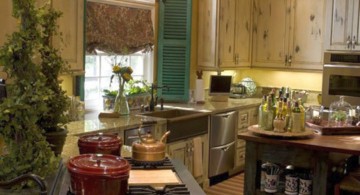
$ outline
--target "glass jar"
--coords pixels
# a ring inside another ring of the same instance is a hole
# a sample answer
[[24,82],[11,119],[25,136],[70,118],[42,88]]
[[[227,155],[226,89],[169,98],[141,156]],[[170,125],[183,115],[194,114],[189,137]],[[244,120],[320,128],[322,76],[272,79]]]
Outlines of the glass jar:
[[352,107],[349,103],[344,100],[344,96],[340,96],[340,100],[331,103],[329,108],[328,125],[331,127],[339,127],[351,125],[352,121],[352,117],[351,115],[352,111]]

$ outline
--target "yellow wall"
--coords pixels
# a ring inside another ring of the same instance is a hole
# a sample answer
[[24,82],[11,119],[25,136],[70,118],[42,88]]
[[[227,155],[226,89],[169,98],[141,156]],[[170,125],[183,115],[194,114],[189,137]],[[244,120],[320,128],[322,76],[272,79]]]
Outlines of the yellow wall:
[[74,94],[73,79],[73,77],[69,75],[65,76],[61,76],[60,79],[61,80],[62,80],[61,86],[63,90],[65,90],[67,95],[69,96],[73,96]]

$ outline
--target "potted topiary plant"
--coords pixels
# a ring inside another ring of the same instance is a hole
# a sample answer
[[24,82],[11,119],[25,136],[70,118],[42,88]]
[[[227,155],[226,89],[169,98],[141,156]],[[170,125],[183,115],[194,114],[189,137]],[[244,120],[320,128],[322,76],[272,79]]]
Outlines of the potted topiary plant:
[[60,155],[66,138],[67,131],[64,125],[69,121],[69,117],[65,114],[69,110],[70,100],[67,96],[65,91],[60,86],[61,82],[59,79],[60,74],[68,70],[68,65],[62,58],[59,53],[58,49],[54,48],[51,41],[54,35],[58,34],[57,30],[58,28],[56,21],[61,15],[61,13],[48,6],[42,16],[40,23],[42,28],[41,45],[40,53],[41,55],[41,72],[45,77],[45,83],[49,91],[44,102],[48,108],[48,112],[43,112],[37,124],[44,129],[47,140],[55,153],[55,155]]
[[[45,19],[47,10],[46,8],[35,8],[35,0],[13,0],[13,15],[19,22],[19,30],[10,35],[7,41],[0,49],[0,63],[7,74],[11,83],[7,85],[8,95],[0,105],[0,135],[5,142],[6,148],[0,158],[0,181],[6,181],[12,179],[20,175],[28,173],[33,173],[45,177],[51,175],[57,168],[59,160],[51,150],[48,143],[43,135],[43,129],[37,124],[43,113],[48,113],[48,107],[45,102],[52,93],[46,85],[46,77],[42,74],[40,63],[40,52],[43,48],[42,44],[41,22]],[[20,187],[33,184],[30,182],[22,182]]]

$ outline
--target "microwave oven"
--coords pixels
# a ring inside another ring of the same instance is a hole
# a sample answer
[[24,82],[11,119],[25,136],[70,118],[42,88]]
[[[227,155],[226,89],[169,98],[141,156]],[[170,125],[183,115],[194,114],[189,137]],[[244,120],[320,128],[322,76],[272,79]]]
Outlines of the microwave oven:
[[341,95],[345,97],[345,101],[349,103],[353,106],[360,105],[360,53],[354,52],[351,53],[347,52],[325,52],[324,55],[323,78],[322,89],[322,104],[328,108],[332,102],[338,101]]

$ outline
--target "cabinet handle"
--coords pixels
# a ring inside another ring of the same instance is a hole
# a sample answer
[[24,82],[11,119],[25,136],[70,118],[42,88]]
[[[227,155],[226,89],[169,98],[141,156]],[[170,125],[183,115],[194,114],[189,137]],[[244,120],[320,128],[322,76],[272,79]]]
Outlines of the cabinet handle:
[[288,59],[289,66],[291,66],[292,60],[292,55],[290,55]]
[[356,43],[356,38],[357,37],[353,36],[352,43],[353,49],[355,49]]
[[349,35],[346,42],[347,46],[347,48],[350,49],[350,43],[351,43],[350,39],[351,39]]
[[285,66],[287,66],[288,60],[288,55],[285,55]]

